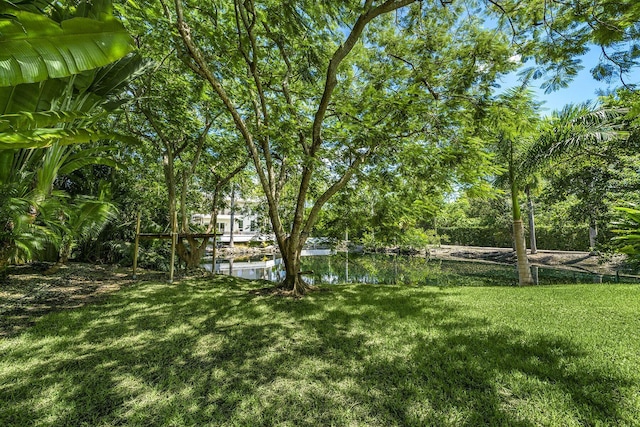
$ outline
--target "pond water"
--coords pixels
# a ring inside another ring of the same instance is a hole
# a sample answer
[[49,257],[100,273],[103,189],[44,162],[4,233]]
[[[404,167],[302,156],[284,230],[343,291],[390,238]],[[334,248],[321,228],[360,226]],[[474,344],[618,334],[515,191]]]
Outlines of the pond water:
[[[305,275],[306,280],[312,284],[366,283],[373,284],[417,284],[439,286],[501,286],[517,284],[517,273],[514,266],[474,261],[455,261],[393,255],[336,253],[328,255],[329,251],[310,251],[303,254],[302,263],[302,270],[312,270],[313,274]],[[227,274],[252,280],[260,279],[278,282],[284,277],[282,260],[277,254],[264,256],[225,258],[216,260],[215,271],[222,274]],[[569,283],[614,283],[618,282],[639,283],[639,279],[634,277],[596,274],[574,269],[543,267],[532,266],[532,272],[540,284]],[[211,272],[212,266],[210,262],[203,266]]]

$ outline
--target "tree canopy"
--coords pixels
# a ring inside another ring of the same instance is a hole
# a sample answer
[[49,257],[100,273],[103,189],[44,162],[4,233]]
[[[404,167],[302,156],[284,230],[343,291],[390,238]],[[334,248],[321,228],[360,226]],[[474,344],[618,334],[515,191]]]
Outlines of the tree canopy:
[[[250,161],[253,181],[261,188],[272,229],[286,267],[285,286],[301,294],[308,288],[300,276],[300,253],[308,237],[317,231],[339,235],[346,227],[391,243],[416,230],[425,234],[449,202],[465,192],[487,195],[492,178],[508,171],[514,221],[520,221],[518,194],[527,173],[569,147],[598,150],[623,128],[631,134],[640,107],[632,75],[638,66],[640,9],[634,1],[594,3],[586,1],[560,2],[503,0],[434,2],[407,0],[288,1],[252,0],[198,4],[181,0],[122,2],[99,1],[71,3],[31,0],[15,3],[0,1],[0,114],[0,160],[14,170],[27,149],[52,147],[43,158],[58,152],[72,157],[75,168],[61,166],[56,171],[73,176],[82,167],[106,167],[95,174],[128,195],[114,194],[127,208],[154,207],[154,220],[170,222],[178,210],[183,231],[188,231],[189,202],[213,194],[209,209],[215,214],[226,186]],[[519,70],[526,82],[539,80],[547,92],[566,86],[581,68],[580,56],[590,49],[600,52],[600,62],[591,72],[595,79],[618,82],[624,88],[609,99],[609,107],[594,112],[624,111],[628,118],[609,126],[583,115],[576,121],[562,112],[543,121],[528,94],[500,89],[499,78]],[[59,148],[69,144],[115,138],[134,137],[109,149],[96,147],[81,160],[82,150]],[[147,183],[163,201],[133,202],[124,183]],[[66,185],[55,179],[43,180],[52,192]],[[555,187],[559,181],[549,175],[541,180]],[[346,203],[359,203],[355,210],[346,213]],[[118,152],[108,160],[100,150]],[[532,154],[521,163],[521,150]],[[124,56],[136,47],[139,55]]]

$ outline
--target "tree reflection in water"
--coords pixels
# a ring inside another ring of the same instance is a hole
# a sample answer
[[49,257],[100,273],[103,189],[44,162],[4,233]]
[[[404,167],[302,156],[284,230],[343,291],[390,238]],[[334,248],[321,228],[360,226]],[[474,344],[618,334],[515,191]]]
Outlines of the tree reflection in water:
[[[302,258],[302,269],[306,271],[310,270],[314,273],[304,276],[310,284],[333,284],[352,283],[406,285],[450,286],[517,286],[517,276],[515,267],[511,265],[472,261],[454,261],[395,255],[373,254],[351,254],[342,252],[331,255],[307,256]],[[281,258],[277,255],[226,258],[216,260],[216,273],[227,274],[252,280],[259,279],[277,282],[282,280],[284,271]],[[532,273],[540,284],[592,282],[604,283],[625,282],[637,282],[637,279],[622,278],[611,275],[594,274],[577,270],[532,266]],[[202,265],[211,272],[211,263]]]

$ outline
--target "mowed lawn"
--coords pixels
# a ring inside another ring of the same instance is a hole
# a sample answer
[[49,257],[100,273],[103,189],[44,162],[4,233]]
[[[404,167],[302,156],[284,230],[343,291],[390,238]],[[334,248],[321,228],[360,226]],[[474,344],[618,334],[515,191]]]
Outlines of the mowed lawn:
[[507,287],[426,287],[351,285],[327,287],[299,300],[253,292],[266,284],[219,276],[176,283],[139,283],[91,306],[47,315],[19,336],[0,339],[0,426],[116,426],[286,425],[290,426],[359,425],[367,426],[482,425],[529,426],[640,425],[640,286],[591,284],[521,288]]

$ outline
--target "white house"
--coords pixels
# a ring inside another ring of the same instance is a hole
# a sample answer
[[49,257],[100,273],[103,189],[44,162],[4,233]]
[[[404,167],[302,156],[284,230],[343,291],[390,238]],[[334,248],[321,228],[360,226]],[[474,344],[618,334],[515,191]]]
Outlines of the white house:
[[[263,241],[273,240],[273,236],[261,232],[261,224],[259,215],[256,207],[259,202],[236,199],[234,203],[233,243],[247,243],[251,241]],[[230,207],[219,211],[217,218],[216,230],[222,234],[217,240],[228,245],[232,237],[231,218],[232,216]],[[191,223],[206,226],[211,222],[211,214],[194,213],[191,217]]]

